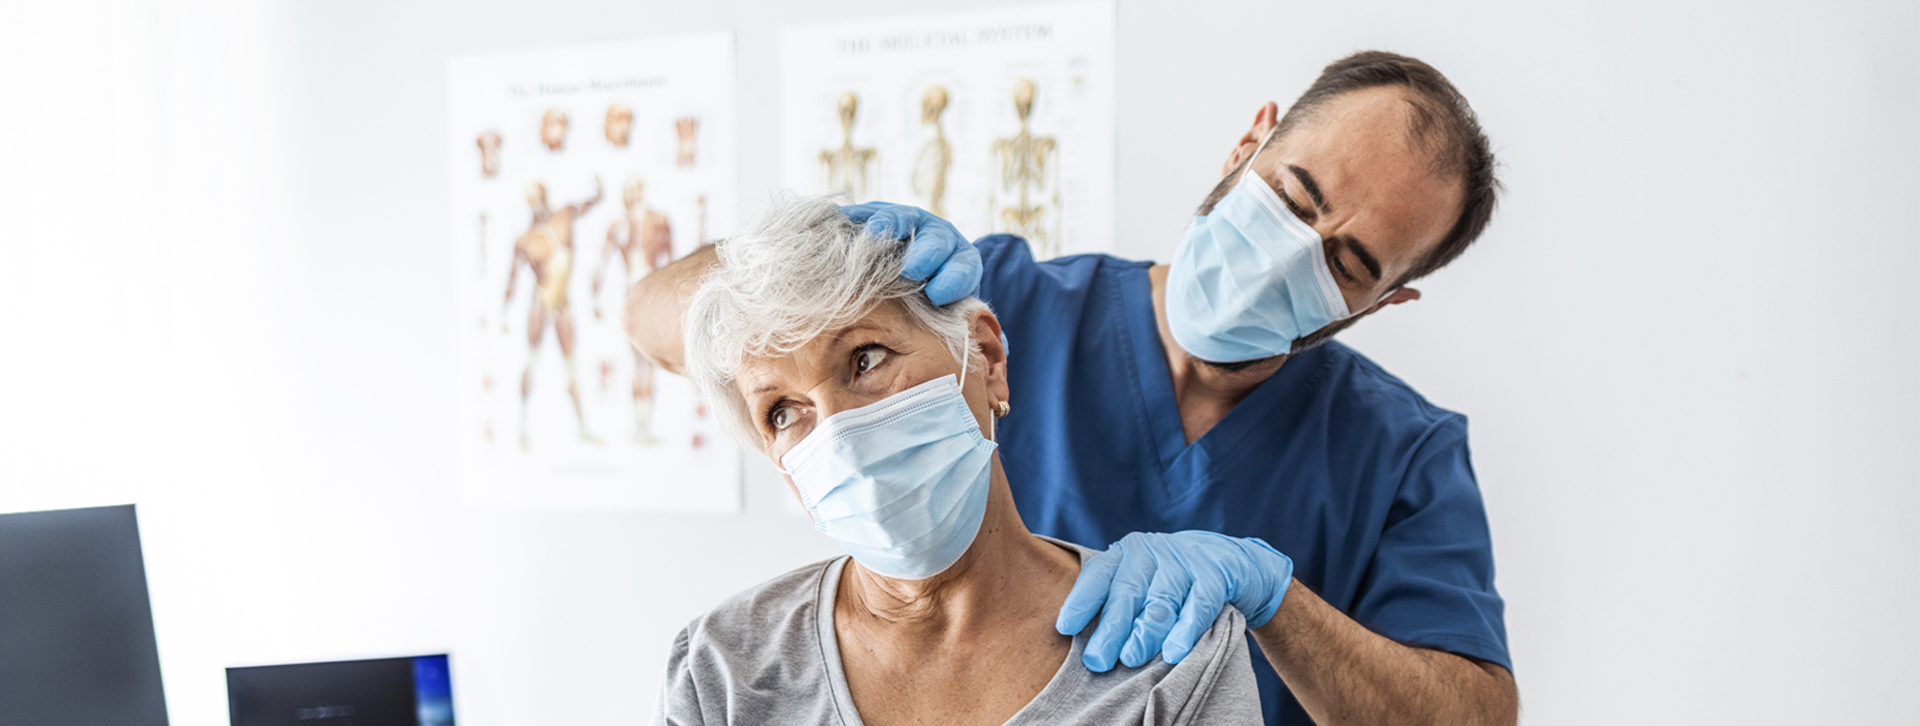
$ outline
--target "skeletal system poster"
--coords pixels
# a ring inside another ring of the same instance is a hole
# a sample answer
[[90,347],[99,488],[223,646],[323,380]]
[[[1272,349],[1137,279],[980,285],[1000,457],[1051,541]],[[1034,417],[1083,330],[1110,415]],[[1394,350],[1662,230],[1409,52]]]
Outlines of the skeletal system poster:
[[730,230],[736,210],[734,53],[731,33],[638,42],[456,59],[449,64],[450,225],[456,268],[461,486],[465,502],[484,506],[728,512],[739,509],[739,453],[724,437],[687,380],[656,369],[632,350],[624,331],[624,295],[630,283]]
[[1106,1],[1041,6],[785,29],[780,40],[784,185],[807,194],[838,193],[853,201],[883,200],[921,205],[948,218],[970,237],[1007,231],[1026,237],[1037,257],[1112,250],[1114,205],[1114,6]]

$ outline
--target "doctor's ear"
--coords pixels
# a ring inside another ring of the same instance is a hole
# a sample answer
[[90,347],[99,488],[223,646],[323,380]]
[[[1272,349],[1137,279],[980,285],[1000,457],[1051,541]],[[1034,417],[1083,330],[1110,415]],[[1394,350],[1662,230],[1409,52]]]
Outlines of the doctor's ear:
[[1367,313],[1375,312],[1389,305],[1397,305],[1420,299],[1422,294],[1417,288],[1401,287],[1376,303]]
[[1278,117],[1278,108],[1276,103],[1269,101],[1260,107],[1257,111],[1251,127],[1237,142],[1222,168],[1221,175],[1223,179],[1232,174],[1235,169],[1258,149],[1260,144],[1277,125]]

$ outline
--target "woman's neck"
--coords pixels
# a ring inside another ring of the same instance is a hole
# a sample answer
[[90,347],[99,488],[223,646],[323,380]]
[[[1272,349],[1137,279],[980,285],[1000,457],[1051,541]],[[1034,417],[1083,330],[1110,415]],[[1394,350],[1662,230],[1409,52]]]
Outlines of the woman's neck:
[[985,628],[1012,622],[1059,607],[1079,570],[1079,555],[1037,537],[1025,527],[1014,506],[1003,473],[996,458],[986,515],[974,543],[950,569],[925,580],[900,580],[881,576],[852,561],[845,569],[836,605],[837,614],[869,626],[930,638],[966,637]]

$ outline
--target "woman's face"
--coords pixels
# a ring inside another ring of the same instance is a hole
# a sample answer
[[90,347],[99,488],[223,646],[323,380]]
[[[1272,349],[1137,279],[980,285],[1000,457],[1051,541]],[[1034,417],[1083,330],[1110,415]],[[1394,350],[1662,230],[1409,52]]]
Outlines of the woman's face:
[[[828,416],[877,402],[900,391],[942,376],[961,374],[961,363],[942,340],[914,322],[898,303],[887,303],[845,329],[825,333],[788,357],[748,359],[735,379],[768,454],[776,463]],[[981,343],[987,362],[967,370],[962,391],[984,434],[989,431],[990,403],[1007,399],[1004,352],[999,347],[997,319],[984,310],[972,315],[973,338]]]

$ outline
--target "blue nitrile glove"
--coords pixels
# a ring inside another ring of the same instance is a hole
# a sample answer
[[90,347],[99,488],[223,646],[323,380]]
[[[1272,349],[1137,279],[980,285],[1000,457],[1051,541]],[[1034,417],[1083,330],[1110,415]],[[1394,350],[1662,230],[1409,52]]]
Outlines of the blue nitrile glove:
[[983,274],[983,264],[978,251],[950,222],[927,211],[913,206],[882,202],[869,202],[840,208],[853,222],[862,223],[872,235],[909,241],[902,270],[904,276],[913,281],[927,280],[925,292],[934,305],[944,305],[976,294]]
[[1233,605],[1244,615],[1249,628],[1261,627],[1273,616],[1289,586],[1293,568],[1292,561],[1259,538],[1237,538],[1202,530],[1173,533],[1132,533],[1085,563],[1060,612],[1056,627],[1062,635],[1079,634],[1098,613],[1101,619],[1083,652],[1083,662],[1091,671],[1106,672],[1118,661],[1132,667],[1143,665],[1159,653],[1167,663],[1177,663],[1188,655],[1227,604]]

